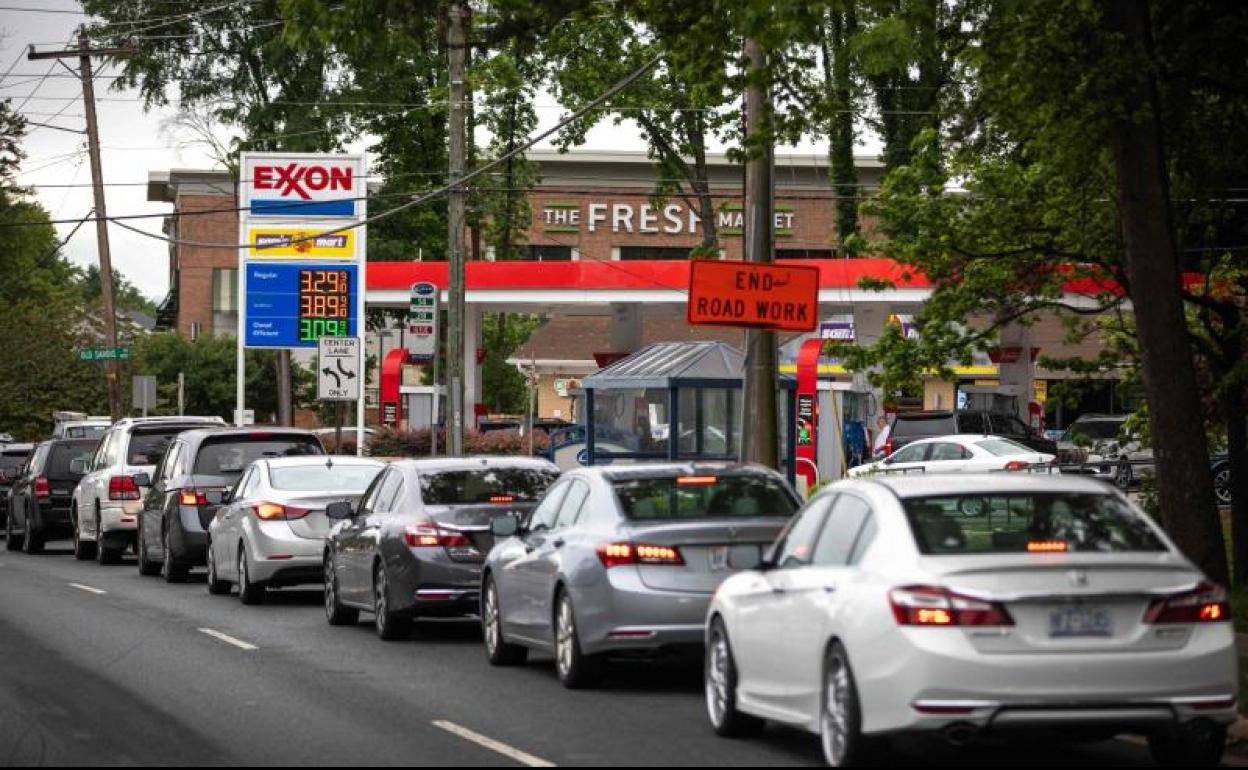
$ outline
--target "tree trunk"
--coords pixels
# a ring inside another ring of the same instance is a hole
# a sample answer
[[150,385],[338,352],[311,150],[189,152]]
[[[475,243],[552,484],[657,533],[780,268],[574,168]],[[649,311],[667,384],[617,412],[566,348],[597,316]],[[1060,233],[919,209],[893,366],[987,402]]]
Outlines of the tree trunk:
[[1248,412],[1245,408],[1245,395],[1242,388],[1235,387],[1227,389],[1220,399],[1220,409],[1226,426],[1228,463],[1230,474],[1231,509],[1230,514],[1233,548],[1233,585],[1239,587],[1248,582]]
[[830,174],[836,199],[836,225],[838,241],[844,251],[846,243],[859,232],[858,211],[858,178],[853,156],[855,137],[851,74],[848,42],[857,29],[856,15],[851,4],[846,10],[833,10],[829,13],[823,48],[825,80],[834,109],[829,128],[829,156]]
[[719,258],[719,249],[715,206],[710,193],[705,143],[705,127],[701,112],[694,112],[687,117],[688,138],[693,151],[693,165],[694,177],[688,181],[698,201],[700,221],[699,226],[702,233],[702,239],[698,247],[699,255],[703,258]]
[[275,374],[277,393],[277,421],[280,426],[293,426],[293,420],[291,362],[290,349],[280,349],[275,357]]
[[[1163,148],[1151,67],[1133,67],[1122,73],[1120,104],[1106,107],[1119,115],[1108,131],[1117,178],[1117,198],[1131,298],[1135,311],[1143,378],[1148,404],[1162,522],[1179,547],[1211,578],[1225,584],[1229,576],[1221,529],[1216,509],[1206,437],[1202,427],[1198,388],[1182,299]],[[1122,38],[1131,53],[1152,59],[1147,5],[1136,0],[1111,0],[1105,5],[1104,31]]]

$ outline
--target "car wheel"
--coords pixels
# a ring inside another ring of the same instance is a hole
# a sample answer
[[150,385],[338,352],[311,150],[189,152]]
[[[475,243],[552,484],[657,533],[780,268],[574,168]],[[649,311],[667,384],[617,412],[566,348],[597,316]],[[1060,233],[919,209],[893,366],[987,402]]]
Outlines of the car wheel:
[[735,662],[724,623],[721,618],[715,618],[712,623],[707,647],[705,652],[704,685],[708,715],[714,731],[720,736],[733,737],[758,734],[765,725],[764,720],[744,713],[738,710],[736,701],[737,677]]
[[375,624],[377,635],[383,640],[390,641],[404,638],[410,635],[411,627],[411,618],[406,615],[393,612],[390,608],[388,579],[384,566],[379,563],[374,568],[373,585]]
[[526,662],[529,648],[520,645],[508,643],[503,634],[501,623],[501,607],[499,603],[497,587],[491,576],[486,581],[482,596],[481,620],[488,661],[493,665],[500,666],[520,665]]
[[1177,725],[1165,727],[1148,735],[1149,748],[1156,763],[1162,766],[1217,766],[1220,762],[1226,745],[1227,727],[1208,720],[1200,719]]
[[97,508],[96,515],[96,531],[95,554],[97,561],[100,565],[112,565],[120,562],[122,552],[125,548],[109,548],[103,537],[102,524],[102,516]]
[[45,543],[43,535],[30,516],[24,516],[23,527],[25,531],[22,546],[22,551],[29,555],[36,555],[43,552]]
[[846,652],[839,643],[834,643],[825,656],[824,680],[820,718],[820,737],[825,760],[830,767],[859,766],[867,763],[868,739],[861,733],[861,711],[853,676]]
[[166,583],[176,583],[185,582],[187,575],[187,568],[175,560],[170,545],[170,539],[167,525],[162,527],[161,539],[164,557],[160,567],[160,574]]
[[72,535],[73,551],[74,559],[82,561],[88,560],[96,556],[93,551],[94,543],[92,543],[82,540],[80,532],[80,520],[76,510],[75,510],[72,517],[74,523]]
[[208,544],[207,563],[207,589],[210,595],[227,595],[230,590],[230,584],[220,579],[216,564],[216,560],[211,542]]
[[1133,470],[1130,462],[1128,458],[1124,457],[1119,459],[1119,464],[1115,476],[1115,482],[1118,487],[1124,491],[1129,490],[1133,482]]
[[1229,506],[1231,502],[1230,475],[1230,469],[1229,464],[1222,466],[1215,471],[1214,478],[1215,493],[1218,504],[1222,506]]
[[161,573],[162,569],[160,564],[150,559],[141,526],[136,535],[137,561],[139,574],[143,576],[154,576]]
[[250,575],[245,545],[240,542],[238,550],[239,554],[237,570],[238,578],[238,595],[241,602],[247,605],[257,605],[263,603],[266,592],[266,585],[262,582],[253,582]]
[[357,609],[345,607],[340,601],[337,576],[332,557],[327,554],[324,565],[324,603],[327,622],[331,625],[336,626],[355,625],[358,621],[359,613]]
[[6,535],[6,550],[11,551],[17,551],[21,549],[23,541],[23,536],[15,533],[13,527],[13,516],[9,515],[6,519],[5,527]]
[[593,687],[601,680],[603,669],[603,661],[601,656],[583,654],[576,627],[573,604],[566,590],[562,590],[557,594],[555,614],[555,642],[556,672],[561,683],[568,689],[579,689]]

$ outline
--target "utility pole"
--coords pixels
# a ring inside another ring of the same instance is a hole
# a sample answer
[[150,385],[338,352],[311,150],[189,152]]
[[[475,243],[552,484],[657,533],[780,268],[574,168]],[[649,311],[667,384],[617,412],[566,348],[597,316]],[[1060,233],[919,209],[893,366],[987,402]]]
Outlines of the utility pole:
[[[747,38],[745,44],[747,63],[747,82],[745,94],[745,140],[750,152],[745,168],[745,252],[748,262],[773,263],[774,231],[773,143],[770,134],[770,91],[762,81],[767,63],[766,53],[757,39]],[[743,391],[742,449],[741,460],[778,468],[778,439],[776,334],[773,330],[749,329],[746,333],[745,379]],[[766,136],[766,147],[760,151],[760,136]]]
[[447,443],[447,451],[450,456],[462,456],[464,431],[465,267],[464,233],[465,225],[465,189],[459,184],[464,172],[465,148],[465,87],[466,25],[470,12],[464,3],[457,1],[450,3],[447,38],[449,73],[448,150],[449,160],[448,181],[451,185],[448,212],[448,238],[450,283],[448,320],[447,369],[450,400]]
[[[128,48],[92,49],[84,28],[79,29],[78,50],[55,51],[36,53],[32,44],[28,52],[28,60],[60,59],[77,57],[80,63],[79,74],[81,79],[87,131],[89,160],[92,176],[95,217],[99,257],[103,315],[106,347],[114,350],[117,346],[117,336],[113,280],[107,218],[93,84],[92,56],[125,56],[133,52]],[[122,415],[121,390],[119,375],[119,362],[114,358],[105,362],[110,417],[116,422]]]

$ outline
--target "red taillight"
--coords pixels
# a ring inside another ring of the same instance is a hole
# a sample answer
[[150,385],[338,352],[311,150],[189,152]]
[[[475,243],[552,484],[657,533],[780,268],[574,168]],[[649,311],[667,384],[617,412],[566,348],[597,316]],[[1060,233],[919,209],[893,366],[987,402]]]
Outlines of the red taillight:
[[1026,461],[1014,460],[1006,463],[1004,469],[1008,471],[1025,470],[1030,465]]
[[508,495],[494,495],[489,498],[489,503],[500,504],[510,503],[514,501],[514,496]]
[[188,489],[180,492],[179,499],[180,505],[193,506],[204,506],[208,505],[208,501],[203,493],[193,489]]
[[890,603],[896,620],[900,625],[941,626],[1010,626],[1014,623],[1005,608],[998,604],[955,593],[939,586],[921,585],[898,587],[889,592]]
[[114,476],[109,479],[109,487],[108,498],[113,501],[126,500],[140,500],[140,490],[132,476]]
[[676,482],[677,486],[686,486],[711,485],[715,484],[719,479],[715,476],[712,475],[708,476],[685,476],[677,477]]
[[890,456],[893,452],[893,440],[891,434],[885,441],[883,448],[883,453],[885,457]]
[[1227,592],[1219,586],[1207,581],[1202,581],[1194,590],[1161,599],[1153,600],[1144,616],[1144,622],[1152,624],[1177,623],[1228,622],[1231,618]]
[[310,509],[272,503],[260,503],[255,506],[256,516],[265,521],[282,520],[294,520],[302,518],[308,515]]
[[410,524],[405,528],[404,535],[405,544],[410,548],[431,547],[463,548],[472,546],[471,541],[461,532],[441,527],[433,521],[424,521],[414,524]]
[[633,564],[671,565],[683,565],[684,561],[678,549],[674,547],[648,544],[636,544],[624,542],[600,544],[597,548],[598,556],[604,567],[609,568],[617,566]]
[[50,484],[47,478],[43,477],[35,477],[33,485],[35,497],[50,497],[51,493]]
[[1033,553],[1053,553],[1066,552],[1068,549],[1068,545],[1065,541],[1057,540],[1038,540],[1027,542],[1026,547],[1027,551]]

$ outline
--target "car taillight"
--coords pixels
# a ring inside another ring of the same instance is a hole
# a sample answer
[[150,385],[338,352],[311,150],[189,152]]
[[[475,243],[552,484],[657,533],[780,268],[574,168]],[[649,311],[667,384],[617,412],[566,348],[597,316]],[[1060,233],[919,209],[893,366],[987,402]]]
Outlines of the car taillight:
[[1006,463],[1004,469],[1008,471],[1025,470],[1030,465],[1026,461],[1014,460]]
[[1153,601],[1144,615],[1144,622],[1152,624],[1178,623],[1228,622],[1231,618],[1229,601],[1226,591],[1216,584],[1203,580],[1194,590]]
[[310,509],[273,503],[260,503],[255,506],[256,516],[265,521],[282,520],[294,520],[302,518],[308,515]]
[[597,554],[604,567],[609,568],[617,566],[633,564],[671,565],[683,565],[684,561],[678,549],[674,547],[648,544],[636,544],[624,542],[600,544],[597,548]]
[[192,489],[183,489],[179,494],[179,500],[182,505],[193,506],[206,506],[211,504],[207,497],[206,493],[211,492],[221,493],[223,489]]
[[472,543],[465,535],[457,531],[441,527],[432,520],[407,525],[404,532],[404,541],[408,548],[431,547],[471,547]]
[[1065,541],[1059,540],[1037,540],[1033,541],[1028,541],[1026,545],[1026,550],[1031,553],[1059,553],[1068,551],[1068,545]]
[[47,478],[43,477],[35,477],[33,485],[35,497],[50,497],[51,493],[50,484]]
[[893,589],[889,593],[890,604],[897,623],[901,625],[940,626],[1012,626],[1013,621],[1006,609],[997,603],[984,601],[952,592],[939,586],[921,585],[911,585]]
[[883,453],[886,458],[892,454],[893,454],[893,440],[890,435],[885,441],[883,448]]
[[140,500],[140,491],[138,486],[132,476],[114,476],[109,479],[109,484],[108,499],[113,501],[126,500]]

